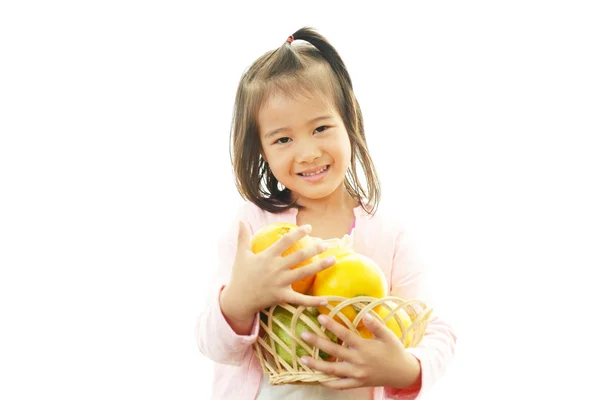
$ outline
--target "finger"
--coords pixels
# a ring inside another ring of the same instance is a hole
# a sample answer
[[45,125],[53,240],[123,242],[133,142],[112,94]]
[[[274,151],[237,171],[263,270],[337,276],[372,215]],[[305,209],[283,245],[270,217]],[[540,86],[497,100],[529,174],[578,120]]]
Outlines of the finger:
[[322,385],[331,389],[340,390],[350,389],[362,387],[364,385],[361,381],[354,378],[340,378],[340,379],[322,382]]
[[277,241],[273,244],[265,251],[269,251],[272,255],[276,256],[280,256],[289,248],[305,236],[311,231],[311,225],[305,225],[298,228],[291,230],[284,235]]
[[390,342],[397,339],[394,333],[383,324],[383,322],[369,314],[366,314],[363,318],[364,323],[367,328],[375,337],[387,342]]
[[315,358],[307,356],[301,357],[301,362],[310,368],[321,372],[330,375],[345,378],[353,375],[353,371],[356,367],[349,363],[344,361],[336,362],[330,362]]
[[308,247],[304,248],[284,257],[284,267],[288,268],[299,264],[321,253],[327,249],[326,243],[319,242]]
[[355,348],[359,346],[362,342],[362,338],[357,334],[353,332],[345,326],[337,322],[327,315],[322,314],[317,318],[321,325],[331,332],[340,339],[340,340],[348,345],[348,347]]
[[344,361],[354,362],[353,351],[334,342],[327,338],[320,337],[319,335],[306,331],[301,334],[302,339],[308,343],[313,345],[317,348],[332,356],[336,357],[336,359]]
[[290,288],[288,292],[281,301],[291,304],[298,305],[303,305],[309,307],[316,307],[326,305],[328,302],[326,298],[307,295],[302,294],[294,291]]
[[328,257],[318,261],[305,266],[300,267],[290,271],[287,275],[286,280],[286,284],[291,284],[297,281],[311,276],[315,274],[332,266],[336,261],[335,257]]

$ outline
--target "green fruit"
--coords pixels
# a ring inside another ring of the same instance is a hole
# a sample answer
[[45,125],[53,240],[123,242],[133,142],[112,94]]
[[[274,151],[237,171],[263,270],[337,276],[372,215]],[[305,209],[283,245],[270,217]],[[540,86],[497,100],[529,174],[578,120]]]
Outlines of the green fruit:
[[[291,326],[292,314],[284,308],[277,306],[273,313],[273,318],[279,321],[290,330]],[[293,340],[288,333],[274,321],[272,321],[272,327],[273,333],[283,341],[292,352],[293,347]],[[301,333],[307,331],[315,334],[314,330],[299,318],[296,320],[296,326],[295,333],[297,338],[301,340]],[[275,345],[275,349],[277,354],[290,365],[292,365],[292,355],[284,347],[273,341]],[[317,319],[318,314],[312,310],[304,310],[302,313],[315,323],[316,326],[321,326]],[[307,351],[298,343],[296,343],[296,356],[298,359],[303,356],[310,356],[311,354]],[[337,342],[337,337],[331,332],[326,330],[325,334],[332,342]],[[326,360],[331,356],[319,349],[319,358]],[[308,344],[309,348],[312,345]]]

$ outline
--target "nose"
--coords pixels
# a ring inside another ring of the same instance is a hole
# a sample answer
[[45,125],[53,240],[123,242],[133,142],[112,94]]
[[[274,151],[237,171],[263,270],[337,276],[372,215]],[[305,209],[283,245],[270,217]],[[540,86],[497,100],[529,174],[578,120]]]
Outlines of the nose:
[[319,145],[315,139],[311,138],[300,141],[297,146],[296,161],[298,163],[311,163],[320,157],[322,153]]

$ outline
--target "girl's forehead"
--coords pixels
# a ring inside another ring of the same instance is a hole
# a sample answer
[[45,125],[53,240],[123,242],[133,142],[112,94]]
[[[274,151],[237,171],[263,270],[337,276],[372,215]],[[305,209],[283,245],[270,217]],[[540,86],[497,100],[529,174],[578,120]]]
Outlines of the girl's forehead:
[[273,93],[268,96],[263,103],[259,111],[259,119],[266,119],[284,117],[291,117],[300,114],[308,114],[316,112],[335,112],[335,108],[331,100],[321,93],[315,92],[307,94],[289,95],[281,93]]

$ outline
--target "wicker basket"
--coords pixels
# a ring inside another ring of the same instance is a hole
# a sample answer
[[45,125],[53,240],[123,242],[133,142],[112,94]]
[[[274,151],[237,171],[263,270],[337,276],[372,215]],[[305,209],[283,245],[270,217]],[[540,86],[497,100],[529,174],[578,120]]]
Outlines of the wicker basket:
[[[269,376],[269,381],[271,385],[292,384],[315,384],[339,378],[313,370],[300,362],[300,358],[296,352],[303,348],[308,355],[316,358],[318,354],[324,354],[319,349],[307,343],[299,336],[295,334],[297,326],[299,320],[319,336],[330,339],[320,324],[304,312],[307,308],[303,306],[295,306],[287,304],[282,304],[261,311],[259,338],[254,345],[254,352],[265,373]],[[417,346],[422,339],[429,321],[432,310],[419,300],[404,300],[400,298],[390,296],[379,299],[365,296],[348,298],[329,296],[329,316],[335,317],[355,333],[361,322],[362,318],[368,313],[382,321],[381,317],[372,309],[381,305],[387,307],[391,311],[382,322],[386,323],[390,318],[395,318],[403,334],[401,340],[404,346],[407,347],[407,337],[411,338],[408,348]],[[274,313],[278,307],[290,313],[292,321],[287,324],[279,320]],[[402,309],[408,314],[412,322],[410,326],[406,328],[395,311]],[[357,314],[352,322],[340,311],[348,306],[354,307]],[[274,328],[284,332],[292,339],[289,346],[274,333]],[[277,348],[287,354],[286,360],[277,353]],[[331,362],[337,362],[332,359],[327,360]]]

